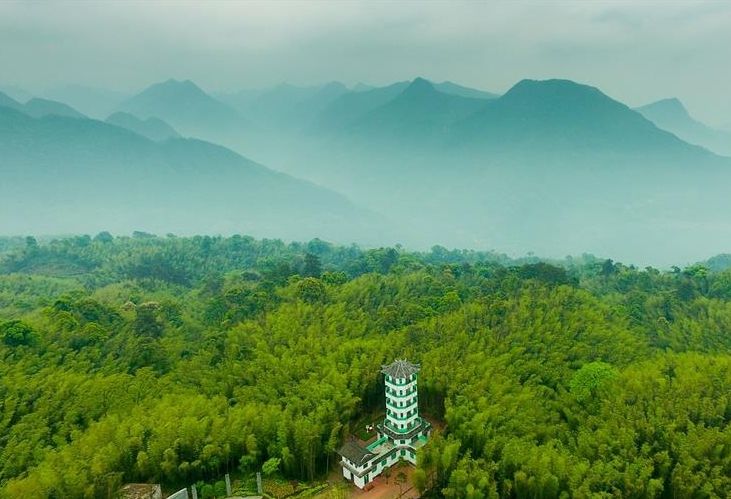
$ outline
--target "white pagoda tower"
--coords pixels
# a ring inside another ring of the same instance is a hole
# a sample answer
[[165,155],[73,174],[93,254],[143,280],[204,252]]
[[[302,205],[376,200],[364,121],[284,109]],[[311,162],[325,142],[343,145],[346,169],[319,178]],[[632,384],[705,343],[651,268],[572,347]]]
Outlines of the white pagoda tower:
[[378,438],[365,448],[353,441],[347,443],[338,451],[342,457],[343,477],[354,482],[359,488],[363,488],[386,469],[402,459],[416,465],[416,450],[426,443],[431,431],[431,424],[419,416],[417,382],[420,366],[404,360],[396,360],[391,364],[382,366],[382,372],[385,376],[385,417],[382,423],[377,425]]

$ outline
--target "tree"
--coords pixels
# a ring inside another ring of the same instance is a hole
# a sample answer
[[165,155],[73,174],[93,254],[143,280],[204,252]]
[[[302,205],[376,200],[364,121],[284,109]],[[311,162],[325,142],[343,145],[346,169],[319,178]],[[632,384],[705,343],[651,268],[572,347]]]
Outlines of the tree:
[[610,259],[605,259],[601,266],[601,275],[607,278],[612,275],[616,273],[616,268],[614,262]]
[[262,467],[262,471],[265,476],[271,476],[279,471],[280,466],[281,462],[281,458],[273,457],[263,463]]
[[571,392],[578,401],[585,401],[595,396],[598,390],[608,382],[616,377],[617,371],[609,364],[602,362],[591,362],[581,367],[572,378],[570,384]]
[[301,280],[297,285],[297,294],[302,300],[308,303],[316,303],[324,301],[326,294],[325,287],[321,280],[312,277],[308,277]]
[[414,472],[412,477],[414,485],[419,492],[419,493],[423,495],[427,488],[427,476],[425,471],[421,468],[415,468]]
[[155,339],[160,337],[163,333],[164,327],[157,317],[157,313],[160,307],[159,303],[155,302],[148,302],[138,305],[135,309],[136,314],[134,328],[136,333],[141,336]]
[[518,274],[523,279],[535,279],[545,283],[554,285],[569,284],[571,281],[565,269],[561,267],[542,262],[533,264],[529,264],[518,267]]
[[31,236],[27,236],[25,239],[26,249],[27,251],[32,252],[38,250],[38,243],[35,237]]
[[311,253],[307,253],[304,260],[303,275],[306,277],[311,277],[320,278],[322,271],[322,266],[319,257]]
[[103,232],[99,232],[94,238],[94,241],[106,244],[113,242],[114,238],[110,233],[106,231],[101,231]]
[[5,345],[12,347],[31,345],[34,341],[35,335],[32,328],[30,326],[19,320],[11,320],[0,324],[0,337]]

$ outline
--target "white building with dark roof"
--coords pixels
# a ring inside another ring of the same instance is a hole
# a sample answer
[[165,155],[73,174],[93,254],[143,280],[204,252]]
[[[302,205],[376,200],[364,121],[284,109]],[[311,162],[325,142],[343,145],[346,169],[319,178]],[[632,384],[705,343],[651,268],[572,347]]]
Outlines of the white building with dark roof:
[[385,419],[377,426],[378,438],[366,447],[360,445],[352,441],[345,443],[338,452],[342,458],[343,476],[360,488],[363,488],[386,469],[402,459],[416,465],[416,451],[426,443],[431,431],[431,424],[419,416],[418,405],[417,379],[420,366],[404,360],[396,360],[392,364],[383,366],[381,371],[385,376]]

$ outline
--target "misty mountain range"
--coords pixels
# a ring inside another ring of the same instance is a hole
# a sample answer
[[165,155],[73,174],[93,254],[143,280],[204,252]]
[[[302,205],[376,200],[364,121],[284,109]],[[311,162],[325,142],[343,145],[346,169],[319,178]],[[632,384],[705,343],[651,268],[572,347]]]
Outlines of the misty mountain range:
[[6,107],[0,109],[0,151],[4,180],[0,187],[3,208],[0,212],[0,225],[6,233],[27,233],[30,226],[35,233],[81,232],[111,230],[124,233],[132,226],[155,232],[185,234],[242,232],[263,236],[308,239],[312,233],[323,233],[323,237],[336,238],[346,234],[351,238],[373,230],[377,216],[355,206],[340,195],[309,183],[268,169],[222,147],[194,139],[171,139],[155,142],[125,129],[96,120],[51,116],[35,118]]
[[382,87],[357,86],[351,89],[337,82],[307,88],[284,84],[269,89],[210,95],[192,82],[171,80],[152,85],[133,97],[95,90],[84,103],[82,86],[66,92],[80,110],[61,100],[30,98],[24,104],[0,92],[0,164],[3,174],[0,232],[17,234],[144,230],[161,233],[250,233],[257,236],[293,239],[327,238],[339,242],[425,246],[434,244],[556,256],[589,252],[660,265],[688,262],[728,249],[731,242],[731,201],[725,192],[731,176],[731,134],[708,127],[693,119],[678,100],[664,100],[634,110],[592,87],[566,80],[520,81],[502,96],[449,82],[437,83],[419,78]]
[[672,132],[687,142],[705,147],[712,151],[725,156],[731,156],[731,132],[727,131],[714,129],[694,119],[680,101],[675,98],[661,100],[635,109],[659,127]]

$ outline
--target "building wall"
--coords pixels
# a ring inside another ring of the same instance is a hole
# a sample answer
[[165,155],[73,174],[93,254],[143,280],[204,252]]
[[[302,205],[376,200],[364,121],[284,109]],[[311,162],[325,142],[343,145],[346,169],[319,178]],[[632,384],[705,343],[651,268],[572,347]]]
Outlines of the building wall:
[[187,487],[185,488],[180,490],[173,494],[169,496],[168,495],[168,499],[189,499],[189,495],[188,492]]
[[[358,488],[363,488],[377,477],[383,473],[385,469],[389,468],[401,460],[416,464],[416,452],[407,445],[400,445],[388,458],[381,467],[376,464],[381,458],[375,459],[368,462],[366,466],[357,468],[358,472],[362,474],[362,477],[352,473],[347,467],[343,465],[343,475],[347,480],[352,481]],[[368,481],[366,483],[366,473],[368,477]]]
[[384,389],[389,396],[394,397],[407,397],[416,392],[417,388],[417,384],[415,380],[414,382],[406,385],[394,385],[390,383],[386,383],[385,388],[389,389],[387,390]]
[[412,427],[419,417],[418,415],[418,411],[414,412],[409,416],[403,419],[397,417],[404,413],[396,411],[392,414],[387,414],[387,418],[389,422],[397,428],[402,428],[402,424],[404,429]]
[[[418,400],[417,377],[415,374],[409,381],[404,384],[399,384],[406,380],[400,379],[386,379],[385,383],[386,399],[386,418],[392,427],[400,430],[405,429],[409,429],[417,420],[419,416],[418,411]],[[400,404],[404,404],[404,407],[399,407]],[[411,412],[408,416],[405,415]]]
[[386,380],[385,385],[387,387],[398,392],[402,390],[405,392],[410,390],[416,386],[418,380],[413,380],[406,383],[402,384],[396,381],[397,380],[391,381]]
[[362,489],[365,486],[364,477],[359,477],[356,475],[354,475],[354,479],[353,481],[356,486]]

